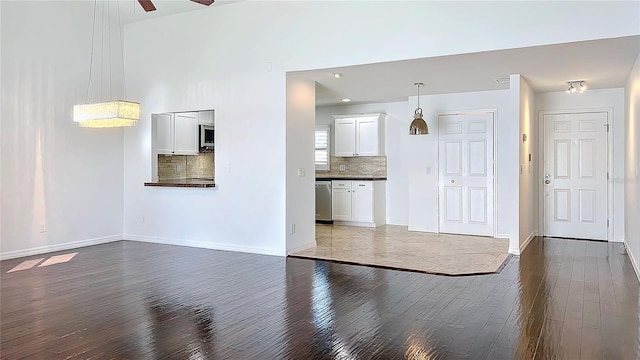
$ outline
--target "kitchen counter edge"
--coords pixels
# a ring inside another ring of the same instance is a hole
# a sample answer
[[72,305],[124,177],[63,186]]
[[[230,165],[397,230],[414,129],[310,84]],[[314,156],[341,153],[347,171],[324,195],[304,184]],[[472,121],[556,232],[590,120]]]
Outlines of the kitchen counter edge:
[[189,188],[215,188],[216,186],[215,182],[206,180],[179,179],[177,180],[163,180],[147,182],[144,183],[144,186],[155,187],[166,187]]
[[388,179],[385,177],[340,177],[330,176],[328,177],[316,176],[316,181],[342,180],[361,181],[385,181]]

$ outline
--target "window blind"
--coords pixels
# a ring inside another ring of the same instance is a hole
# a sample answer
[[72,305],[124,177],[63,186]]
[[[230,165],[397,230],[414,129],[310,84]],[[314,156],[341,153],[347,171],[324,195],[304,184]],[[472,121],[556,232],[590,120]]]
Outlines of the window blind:
[[315,166],[316,170],[329,170],[329,127],[318,127],[315,131]]

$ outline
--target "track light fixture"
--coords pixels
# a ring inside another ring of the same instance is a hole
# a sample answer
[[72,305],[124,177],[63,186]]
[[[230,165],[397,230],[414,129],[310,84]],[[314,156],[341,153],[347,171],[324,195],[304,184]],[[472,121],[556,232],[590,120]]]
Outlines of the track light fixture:
[[578,81],[570,81],[566,83],[570,86],[569,87],[566,91],[568,92],[566,93],[576,93],[574,92],[578,91],[581,93],[585,91],[586,89],[585,81],[584,80],[580,80]]

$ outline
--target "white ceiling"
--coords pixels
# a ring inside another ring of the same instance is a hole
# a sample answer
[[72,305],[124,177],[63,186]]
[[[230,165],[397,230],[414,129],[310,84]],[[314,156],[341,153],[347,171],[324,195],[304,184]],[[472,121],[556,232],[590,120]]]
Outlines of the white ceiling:
[[[152,0],[157,10],[150,12],[145,12],[137,0],[118,0],[120,8],[120,14],[122,19],[122,23],[125,24],[180,13],[218,7],[224,5],[238,2],[243,0],[216,0],[211,6],[207,6],[188,0]],[[98,0],[98,7],[102,1],[116,2],[112,0]],[[114,5],[110,5],[112,11],[114,11]]]
[[[402,101],[416,94],[415,82],[422,82],[426,85],[420,89],[421,94],[435,94],[508,89],[509,83],[498,84],[495,79],[508,77],[512,74],[522,74],[535,92],[565,91],[568,87],[567,82],[574,80],[585,80],[589,89],[624,87],[640,49],[640,36],[626,37],[504,50],[446,56],[297,72],[317,82],[316,93],[316,104],[320,106],[342,104],[341,98],[352,98],[351,104]],[[339,80],[331,75],[335,72],[344,74]]]

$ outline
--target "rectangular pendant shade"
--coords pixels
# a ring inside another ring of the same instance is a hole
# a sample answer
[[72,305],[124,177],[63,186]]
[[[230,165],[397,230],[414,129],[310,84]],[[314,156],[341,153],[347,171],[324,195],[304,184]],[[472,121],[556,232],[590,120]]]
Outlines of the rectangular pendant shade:
[[101,128],[116,127],[135,126],[140,116],[140,107],[139,103],[124,101],[113,101],[111,102],[99,103],[91,104],[75,105],[73,119],[79,127]]

